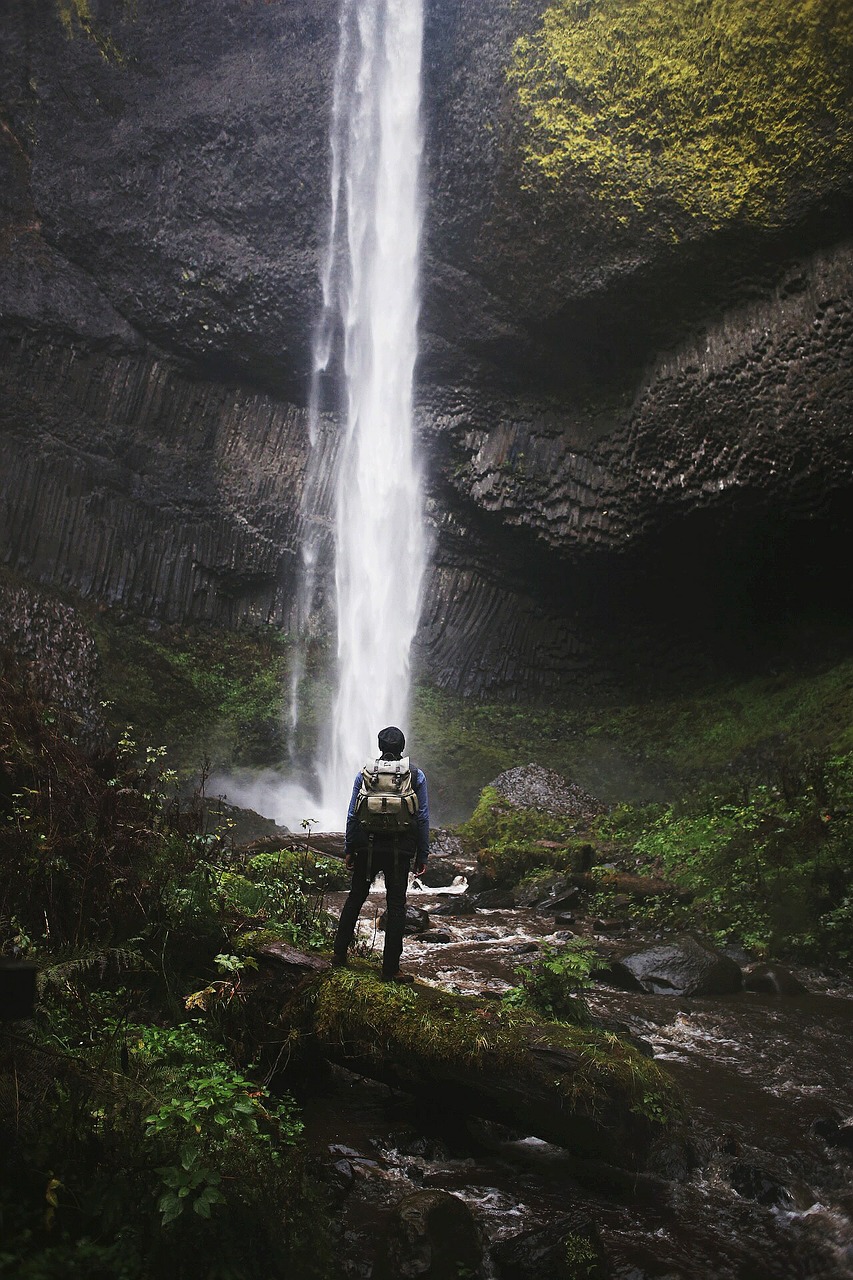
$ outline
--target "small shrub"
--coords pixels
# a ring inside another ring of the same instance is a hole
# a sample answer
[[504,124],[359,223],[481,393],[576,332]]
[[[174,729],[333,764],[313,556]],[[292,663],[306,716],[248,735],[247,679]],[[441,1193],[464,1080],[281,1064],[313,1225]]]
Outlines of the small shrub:
[[545,943],[539,956],[530,964],[518,966],[515,971],[521,984],[505,994],[504,1001],[508,1005],[529,1007],[551,1021],[563,1021],[581,1025],[589,1021],[589,1011],[581,993],[591,986],[591,974],[605,965],[591,943],[578,939],[558,948]]
[[808,757],[797,769],[787,768],[774,786],[763,782],[731,796],[716,794],[696,796],[649,815],[644,830],[633,840],[632,851],[639,861],[658,868],[679,887],[696,893],[691,909],[694,920],[722,941],[733,935],[755,950],[792,954],[814,959],[830,957],[847,964],[853,956],[853,923],[849,906],[851,883],[848,851],[853,834],[853,752],[826,758]]

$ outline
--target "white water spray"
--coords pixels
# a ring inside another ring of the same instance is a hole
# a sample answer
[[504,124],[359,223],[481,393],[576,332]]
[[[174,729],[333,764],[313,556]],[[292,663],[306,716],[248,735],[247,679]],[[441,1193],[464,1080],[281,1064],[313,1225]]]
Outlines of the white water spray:
[[[409,654],[418,619],[426,553],[420,475],[413,447],[412,378],[417,351],[418,259],[421,224],[419,192],[422,0],[342,0],[331,126],[331,204],[328,240],[321,275],[323,306],[315,334],[311,404],[312,464],[308,471],[303,512],[303,576],[298,609],[303,636],[312,609],[322,523],[317,516],[323,481],[321,465],[329,456],[317,446],[321,382],[332,362],[336,336],[342,336],[344,436],[337,460],[334,539],[338,640],[337,687],[330,731],[317,766],[324,785],[317,816],[323,825],[341,827],[355,771],[375,752],[377,731],[389,723],[405,724],[409,701]],[[297,663],[291,693],[291,728],[296,727],[301,663]]]

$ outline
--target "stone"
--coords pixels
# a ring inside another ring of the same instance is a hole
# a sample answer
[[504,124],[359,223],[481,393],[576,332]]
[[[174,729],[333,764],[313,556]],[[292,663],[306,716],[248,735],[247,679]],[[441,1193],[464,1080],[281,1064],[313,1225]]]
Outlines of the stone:
[[734,1162],[728,1170],[728,1181],[738,1195],[769,1207],[788,1209],[794,1205],[794,1198],[791,1192],[780,1183],[778,1179],[761,1168],[745,1162]]
[[797,996],[808,994],[808,989],[790,970],[780,965],[760,963],[749,965],[743,972],[743,985],[745,990],[756,993],[762,993],[786,996]]
[[573,904],[576,900],[576,888],[569,877],[562,873],[556,872],[551,874],[538,876],[516,887],[514,891],[515,904],[520,907],[542,907],[559,902],[560,906]]
[[625,928],[625,921],[621,919],[607,918],[609,919],[596,918],[593,922],[593,929],[595,933],[604,934],[618,934]]
[[653,994],[707,996],[731,994],[742,989],[742,974],[738,965],[712,945],[702,942],[690,935],[681,935],[675,943],[658,946],[621,958],[621,964],[646,991]]
[[459,1280],[460,1275],[479,1276],[483,1260],[483,1252],[476,1224],[469,1207],[458,1197],[440,1189],[425,1189],[416,1191],[405,1197],[392,1209],[383,1239],[378,1248],[372,1280]]
[[333,1164],[328,1172],[328,1180],[339,1196],[345,1196],[352,1188],[355,1178],[353,1167],[348,1159],[340,1159]]
[[434,888],[448,887],[463,873],[460,867],[447,859],[431,854],[424,870],[417,878],[425,887]]
[[578,889],[574,889],[548,902],[547,905],[549,910],[555,913],[565,912],[571,908],[577,906],[581,897],[581,891]]
[[496,909],[513,909],[516,904],[513,890],[497,889],[491,889],[478,894],[474,900],[477,908]]
[[491,1255],[499,1280],[577,1280],[581,1276],[588,1280],[605,1280],[607,1274],[605,1254],[597,1226],[584,1212],[576,1212],[546,1226],[536,1228],[493,1244]]
[[[591,819],[604,811],[604,806],[577,784],[570,781],[555,771],[534,763],[516,767],[497,776],[489,785],[516,808],[533,808],[542,812],[579,819]],[[540,846],[561,847],[553,842],[539,841]]]
[[642,983],[628,967],[622,961],[612,958],[606,966],[593,972],[590,976],[594,982],[612,986],[624,991],[639,991],[644,990]]
[[32,691],[54,709],[67,714],[74,740],[85,749],[98,749],[108,741],[100,699],[100,662],[94,638],[80,613],[72,607],[35,588],[10,585],[0,580],[0,648],[8,649],[27,678]]
[[475,914],[475,906],[474,902],[468,893],[449,896],[436,907],[432,909],[432,916],[463,916]]
[[[411,904],[407,904],[405,917],[404,934],[422,934],[430,928],[430,916],[425,910]],[[378,922],[378,931],[384,931],[386,927],[387,915],[387,910],[382,912]]]
[[420,934],[421,941],[432,945],[445,944],[449,943],[453,941],[452,935],[444,930],[430,929]]
[[830,1147],[853,1152],[853,1123],[842,1123],[838,1116],[819,1117],[811,1126],[812,1131]]

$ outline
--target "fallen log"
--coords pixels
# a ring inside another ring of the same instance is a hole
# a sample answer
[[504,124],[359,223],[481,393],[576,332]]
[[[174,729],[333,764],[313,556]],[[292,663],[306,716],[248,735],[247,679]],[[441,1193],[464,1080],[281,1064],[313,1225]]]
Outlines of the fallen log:
[[442,1106],[493,1121],[562,1146],[578,1157],[605,1161],[620,1168],[639,1171],[653,1166],[655,1150],[669,1148],[678,1129],[678,1103],[674,1085],[659,1067],[614,1033],[596,1028],[547,1023],[525,1011],[442,991],[420,983],[410,988],[382,982],[365,963],[344,969],[330,969],[327,962],[275,942],[258,949],[258,981],[283,1001],[282,1029],[299,1028],[301,1037],[332,1062]]

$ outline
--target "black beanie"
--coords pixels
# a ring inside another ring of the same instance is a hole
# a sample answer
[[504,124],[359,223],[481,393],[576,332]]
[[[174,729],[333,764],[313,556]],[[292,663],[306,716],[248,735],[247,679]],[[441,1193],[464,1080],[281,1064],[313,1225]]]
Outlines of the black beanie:
[[405,745],[405,737],[401,730],[394,726],[389,726],[378,733],[378,743],[381,754],[387,757],[393,758],[402,756]]

